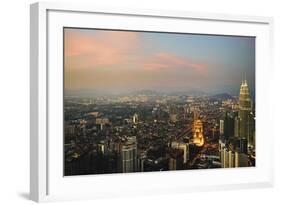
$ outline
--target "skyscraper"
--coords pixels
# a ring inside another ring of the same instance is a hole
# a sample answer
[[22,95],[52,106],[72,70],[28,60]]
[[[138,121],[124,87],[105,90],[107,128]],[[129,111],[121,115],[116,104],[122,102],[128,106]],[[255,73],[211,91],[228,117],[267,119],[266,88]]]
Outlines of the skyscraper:
[[137,124],[139,119],[138,114],[135,113],[133,116],[133,123],[136,124]]
[[251,100],[250,98],[248,85],[246,80],[244,80],[241,85],[240,89],[239,104],[239,108],[238,117],[240,121],[239,132],[239,138],[243,138],[248,140],[249,142],[249,135],[250,131],[249,127],[251,108]]
[[248,141],[249,145],[251,148],[255,148],[255,117],[252,111],[249,116],[249,137]]
[[131,137],[128,137],[124,143],[123,144],[121,150],[121,154],[122,172],[125,173],[132,172],[136,172],[137,170],[137,141],[135,136]]
[[[227,139],[235,136],[235,119],[236,115],[238,115],[238,113],[236,114],[235,112],[226,112],[226,114],[224,118],[224,126],[223,130],[224,132],[223,134]],[[240,126],[237,126],[237,130],[238,128]],[[239,134],[236,135],[239,136]]]
[[219,126],[220,130],[220,135],[223,135],[224,133],[224,120],[220,120],[220,128]]
[[171,147],[174,149],[179,149],[183,151],[183,159],[184,159],[183,163],[187,163],[187,162],[189,159],[189,144],[187,143],[174,141],[174,142],[171,143]]
[[240,121],[241,121],[239,117],[237,115],[234,119],[234,137],[239,138],[240,134]]
[[183,169],[184,157],[183,158],[184,151],[180,149],[172,149],[170,152],[169,169],[170,170],[179,170]]

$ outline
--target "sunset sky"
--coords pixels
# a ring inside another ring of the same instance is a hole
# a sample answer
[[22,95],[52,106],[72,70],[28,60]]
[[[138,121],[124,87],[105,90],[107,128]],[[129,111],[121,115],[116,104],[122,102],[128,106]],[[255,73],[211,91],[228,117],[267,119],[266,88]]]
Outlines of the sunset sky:
[[182,34],[118,31],[112,31],[89,29],[78,29],[64,28],[64,60],[65,86],[66,90],[85,90],[105,92],[114,94],[142,90],[150,90],[171,92],[176,91],[200,91],[213,94],[217,93],[226,92],[238,95],[240,84],[243,78],[247,78],[251,89],[254,90],[255,78],[255,39],[251,37],[240,37],[205,35]]

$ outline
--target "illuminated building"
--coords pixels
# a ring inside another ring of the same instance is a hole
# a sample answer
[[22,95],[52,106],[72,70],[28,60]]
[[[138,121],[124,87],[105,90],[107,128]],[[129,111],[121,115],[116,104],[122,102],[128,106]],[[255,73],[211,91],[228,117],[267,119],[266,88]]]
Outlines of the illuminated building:
[[[241,139],[246,139],[248,144],[246,145],[249,147],[254,148],[255,146],[255,117],[252,111],[252,102],[250,98],[248,85],[246,80],[242,82],[240,89],[239,103],[239,107],[238,116],[235,121],[235,136]],[[236,132],[239,131],[238,133]]]
[[124,143],[122,144],[121,153],[122,172],[124,173],[133,172],[137,171],[137,141],[135,136],[131,137],[128,137]]
[[105,141],[101,140],[98,144],[98,150],[100,153],[105,154],[106,146],[105,145]]
[[229,150],[228,155],[229,153],[229,158],[228,156],[229,159],[229,163],[228,161],[229,168],[231,168],[235,167],[235,152],[234,152],[231,150]]
[[193,143],[198,146],[203,146],[204,144],[203,128],[203,124],[202,121],[197,119],[194,124],[194,128],[192,129],[194,129],[193,138]]
[[240,121],[239,132],[239,138],[244,138],[248,140],[249,142],[249,125],[251,109],[251,100],[250,98],[248,85],[246,80],[242,82],[240,89],[239,103],[239,107],[238,116]]
[[193,113],[194,117],[193,115],[194,120],[193,131],[193,142],[195,145],[200,147],[204,145],[203,127],[203,123],[202,122],[199,118],[199,113],[198,108],[195,108]]
[[220,120],[220,135],[223,135],[224,133],[224,120]]
[[221,163],[221,167],[224,168],[244,167],[248,167],[249,165],[249,157],[247,154],[247,140],[245,139],[230,138],[229,140],[224,140],[226,139],[222,138],[219,141],[219,154]]
[[231,149],[224,146],[222,146],[220,152],[221,167],[224,168],[231,168],[235,167],[236,158],[234,157],[236,157],[235,152]]
[[136,124],[138,123],[138,115],[135,113],[133,116],[133,123]]
[[229,152],[227,148],[224,148],[223,151],[223,155],[222,162],[221,165],[222,163],[222,168],[229,168]]

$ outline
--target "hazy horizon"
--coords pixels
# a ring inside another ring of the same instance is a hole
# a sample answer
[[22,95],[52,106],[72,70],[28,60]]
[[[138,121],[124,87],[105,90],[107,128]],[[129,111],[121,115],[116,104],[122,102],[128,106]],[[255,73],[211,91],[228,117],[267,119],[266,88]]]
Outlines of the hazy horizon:
[[79,91],[102,92],[116,94],[135,92],[143,90],[149,90],[159,92],[189,92],[193,91],[213,94],[222,93],[228,93],[232,95],[238,95],[240,86],[243,79],[247,79],[251,93],[255,92],[255,37],[228,36],[224,36],[193,34],[183,34],[148,32],[116,31],[89,29],[64,28],[64,54],[65,90],[79,92]]

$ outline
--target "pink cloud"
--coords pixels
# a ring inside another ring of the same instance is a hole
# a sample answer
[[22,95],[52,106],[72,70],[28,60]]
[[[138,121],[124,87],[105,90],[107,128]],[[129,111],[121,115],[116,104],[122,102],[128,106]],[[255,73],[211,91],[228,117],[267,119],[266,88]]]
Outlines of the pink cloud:
[[202,63],[200,63],[183,58],[171,53],[163,52],[159,52],[161,53],[154,53],[148,60],[148,62],[144,63],[144,67],[147,69],[152,69],[156,70],[161,69],[166,69],[176,67],[180,67],[188,69],[192,69],[201,73],[206,73],[207,69],[207,66]]
[[171,67],[169,65],[161,63],[145,63],[144,66],[144,68],[149,69],[157,69],[155,70],[161,69],[165,69]]
[[109,31],[90,35],[86,33],[79,32],[79,33],[68,31],[66,31],[65,40],[65,55],[66,65],[72,67],[70,66],[76,65],[80,68],[93,68],[101,66],[105,66],[125,64],[129,61],[129,54],[133,52],[139,48],[139,38],[138,33],[130,32]]
[[139,33],[135,32],[109,31],[102,31],[90,33],[91,32],[76,32],[72,30],[65,30],[65,61],[66,69],[84,69],[107,68],[114,68],[115,65],[123,68],[132,69],[159,70],[178,68],[185,69],[189,69],[197,72],[201,74],[206,74],[207,70],[207,66],[205,64],[197,62],[196,61],[181,57],[175,54],[166,52],[160,52],[149,54],[143,51]]

